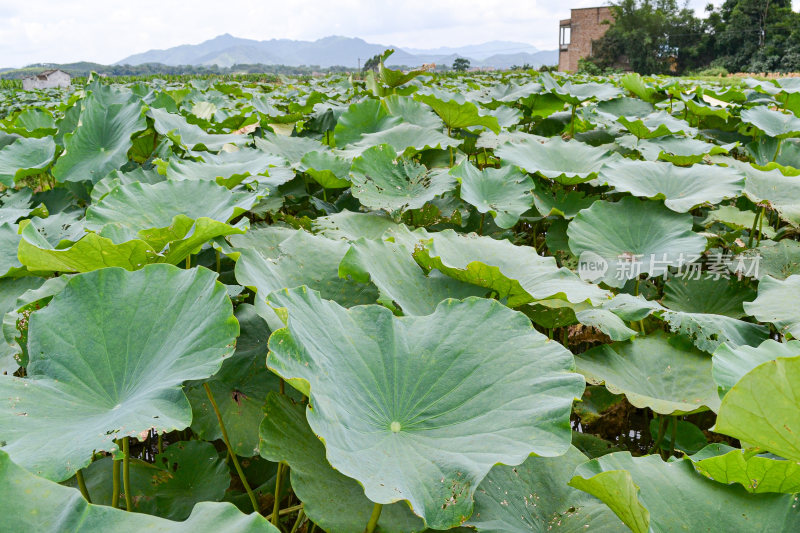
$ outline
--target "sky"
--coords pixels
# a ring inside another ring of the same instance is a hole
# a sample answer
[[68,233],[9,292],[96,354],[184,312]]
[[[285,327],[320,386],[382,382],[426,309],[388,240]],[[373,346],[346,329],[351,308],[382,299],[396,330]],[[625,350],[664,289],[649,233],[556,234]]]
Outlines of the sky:
[[[38,62],[59,63],[86,61],[109,64],[136,53],[186,44],[196,44],[225,33],[238,37],[260,40],[275,38],[311,40],[333,35],[362,38],[371,43],[417,48],[433,48],[443,46],[461,46],[495,40],[524,42],[545,50],[558,48],[558,19],[569,18],[569,9],[605,4],[605,0],[339,0],[335,2],[328,0],[190,0],[135,0],[0,0],[0,67],[19,67]],[[690,0],[690,5],[700,14],[708,0]],[[794,0],[795,9],[800,1]]]

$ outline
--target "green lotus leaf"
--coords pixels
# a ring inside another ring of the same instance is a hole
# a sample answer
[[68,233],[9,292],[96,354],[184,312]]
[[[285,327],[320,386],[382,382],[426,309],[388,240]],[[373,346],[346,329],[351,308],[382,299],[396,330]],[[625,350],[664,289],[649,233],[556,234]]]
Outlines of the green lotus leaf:
[[533,195],[535,207],[540,214],[545,217],[555,215],[560,216],[566,219],[572,219],[578,212],[591,206],[600,197],[596,196],[586,196],[586,192],[580,191],[554,190],[537,179],[534,183]]
[[[347,243],[313,235],[301,230],[294,231],[287,239],[282,232],[278,237],[272,232],[261,230],[249,240],[247,248],[236,249],[241,253],[236,263],[235,272],[237,283],[257,291],[256,309],[274,330],[282,325],[266,302],[266,297],[273,291],[305,285],[319,291],[327,299],[334,300],[347,307],[375,302],[379,295],[374,285],[353,279],[339,278],[339,265],[350,247]],[[240,245],[242,241],[233,241]]]
[[345,188],[350,186],[350,182],[347,178],[352,162],[352,161],[330,151],[319,150],[305,153],[301,159],[299,169],[307,173],[324,188]]
[[575,140],[567,141],[555,137],[545,142],[541,142],[531,139],[526,139],[521,142],[504,144],[495,150],[495,154],[506,164],[514,165],[530,173],[536,172],[545,177],[566,185],[572,185],[585,182],[596,178],[603,165],[618,158],[618,154],[611,157],[606,149],[594,147]]
[[23,137],[34,138],[42,138],[53,135],[57,132],[57,124],[51,113],[44,109],[29,108],[21,112],[15,119],[11,130],[22,135]]
[[[701,224],[707,228],[717,222],[724,224],[726,227],[737,230],[751,229],[754,218],[758,215],[752,211],[741,210],[734,206],[719,206],[713,210],[709,210],[706,219]],[[769,226],[762,227],[763,235],[771,238],[775,236],[775,232],[773,228]]]
[[9,223],[0,224],[0,278],[8,276],[13,276],[19,273],[23,270],[23,265],[18,258],[16,251],[21,239],[18,233],[16,225]]
[[[306,420],[304,405],[294,404],[287,396],[270,393],[266,398],[265,416],[260,427],[262,456],[271,461],[284,461],[290,466],[291,487],[304,506],[305,514],[320,527],[331,533],[348,533],[362,530],[369,520],[374,504],[365,496],[363,487],[355,480],[344,475],[331,467],[326,458],[325,447],[309,426]],[[425,530],[424,522],[413,514],[405,501],[383,506],[379,522],[379,530],[388,533],[408,533]]]
[[628,97],[620,97],[610,100],[605,100],[597,103],[596,108],[599,112],[606,113],[616,117],[643,117],[648,115],[655,111],[654,106],[647,100]]
[[56,145],[49,136],[41,139],[31,138],[21,138],[10,144],[0,149],[0,184],[9,187],[14,187],[15,182],[27,176],[40,173],[48,166],[55,156]]
[[299,167],[303,156],[309,152],[325,150],[327,147],[319,141],[306,137],[292,137],[270,133],[265,133],[264,138],[256,138],[255,143],[257,148],[267,154],[281,158],[290,166],[294,168]]
[[470,296],[482,296],[486,293],[485,289],[456,280],[437,271],[432,271],[426,274],[414,260],[411,251],[400,244],[381,240],[369,240],[361,238],[352,244],[339,265],[339,275],[364,283],[372,282],[382,292],[379,300],[391,308],[399,305],[405,315],[427,315],[433,313],[437,305],[442,301],[449,298],[461,299]]
[[770,137],[781,138],[792,137],[800,134],[800,118],[790,113],[783,113],[762,105],[743,110],[741,113],[741,118],[743,122],[754,126]]
[[617,87],[610,83],[582,82],[574,83],[570,80],[565,81],[563,84],[559,85],[548,72],[540,75],[540,79],[545,89],[551,92],[566,102],[572,105],[576,105],[582,102],[593,99],[602,100],[612,99],[622,95],[622,91]]
[[393,70],[386,67],[384,61],[395,51],[390,49],[385,51],[381,58],[379,64],[379,74],[381,83],[391,88],[395,88],[405,84],[419,76],[430,76],[434,75],[424,69],[412,70],[405,72],[401,70]]
[[689,167],[682,167],[663,162],[639,161],[625,159],[611,163],[606,163],[600,173],[600,180],[620,191],[628,192],[635,196],[656,199],[664,199],[664,205],[674,211],[684,213],[700,205],[707,204],[716,204],[725,199],[732,198],[740,195],[744,187],[744,175],[732,168],[713,165],[693,165]]
[[73,277],[45,308],[30,317],[27,378],[0,376],[0,432],[6,445],[2,448],[20,464],[39,475],[58,481],[71,477],[76,470],[90,464],[93,452],[117,450],[114,439],[130,436],[138,437],[152,428],[161,433],[182,429],[191,424],[191,408],[180,386],[185,380],[206,378],[214,374],[231,350],[239,329],[224,287],[216,281],[216,274],[204,269],[183,270],[167,265],[151,265],[133,273],[111,267]]
[[[214,377],[207,381],[220,411],[233,450],[239,457],[250,457],[258,454],[258,427],[263,417],[264,398],[269,391],[279,391],[279,379],[265,367],[267,347],[266,343],[271,330],[250,304],[240,304],[236,310],[236,317],[240,324],[241,334],[237,340],[235,354],[224,361],[221,368]],[[186,385],[186,394],[192,406],[192,430],[201,439],[212,441],[222,439],[218,419],[201,383]]]
[[793,303],[800,295],[800,275],[792,275],[783,280],[778,280],[769,276],[765,276],[759,281],[758,296],[753,302],[744,302],[744,309],[748,314],[753,316],[760,321],[772,323],[781,331],[789,334],[794,338],[800,338],[800,317]]
[[41,204],[35,208],[30,206],[34,202],[32,191],[28,188],[17,190],[11,188],[6,190],[0,198],[0,225],[8,223],[13,224],[22,218],[31,216],[48,217],[48,210],[45,204]]
[[651,139],[635,139],[634,143],[621,142],[622,140],[617,141],[625,147],[639,151],[646,160],[662,160],[685,166],[703,162],[706,155],[727,154],[736,144],[722,146],[687,137],[670,135]]
[[624,526],[612,511],[598,499],[567,485],[576,467],[589,459],[576,448],[571,446],[565,455],[558,457],[530,457],[523,463],[517,466],[495,465],[483,481],[475,494],[475,509],[472,517],[468,523],[481,533],[523,533],[554,530],[575,533],[581,533],[586,531],[613,532],[623,531]]
[[603,456],[578,466],[570,485],[595,496],[607,504],[634,533],[669,531],[751,531],[754,527],[768,531],[788,533],[800,527],[800,513],[792,505],[794,496],[779,494],[749,494],[742,487],[717,483],[696,472],[688,459],[665,462],[657,455],[633,458],[629,452],[619,452]]
[[[789,239],[785,239],[778,242],[762,242],[758,247],[745,251],[736,258],[742,258],[742,265],[738,265],[738,261],[729,265],[729,269],[735,274],[747,275],[759,279],[768,276],[781,280],[795,274],[800,274],[800,243]],[[757,264],[758,268],[750,268]]]
[[315,219],[312,224],[313,230],[331,239],[353,241],[363,237],[367,239],[379,239],[387,230],[403,227],[402,223],[395,222],[390,218],[381,212],[361,213],[344,210],[335,214]]
[[[697,426],[691,422],[685,421],[679,418],[671,422],[675,431],[675,439],[673,444],[672,429],[664,432],[658,448],[667,452],[676,451],[687,453],[695,453],[699,451],[708,444],[708,440],[702,430]],[[649,429],[650,435],[654,442],[657,441],[660,428],[660,424],[661,420],[654,418],[650,420]]]
[[452,138],[437,130],[412,124],[402,123],[375,133],[365,133],[358,142],[348,144],[348,151],[359,155],[373,146],[385,144],[391,146],[396,152],[410,155],[415,152],[433,148],[444,149],[460,145],[461,141]]
[[[0,279],[0,315],[4,316],[8,313],[12,313],[19,308],[16,304],[18,297],[29,290],[37,289],[44,283],[45,279],[37,277],[27,276],[25,277]],[[14,346],[0,339],[0,374],[13,374],[19,367],[19,361],[14,357],[19,353],[18,346]],[[16,326],[16,319],[13,324]]]
[[760,364],[746,374],[729,390],[722,400],[714,430],[715,432],[734,437],[751,445],[771,452],[791,461],[800,462],[800,411],[797,407],[796,399],[800,393],[800,355],[787,358],[781,357]]
[[275,186],[281,185],[293,177],[293,172],[278,176],[277,171],[274,179],[270,173],[271,167],[284,165],[282,158],[257,150],[243,148],[237,151],[231,152],[224,151],[217,155],[210,153],[204,153],[201,161],[194,161],[175,158],[170,159],[166,168],[166,177],[171,180],[200,180],[213,181],[221,185],[231,188],[245,180],[250,176],[269,175],[271,179],[258,177],[258,181],[263,181]]
[[769,329],[764,326],[738,320],[727,316],[712,314],[679,312],[666,310],[656,314],[666,322],[671,331],[678,333],[692,340],[696,347],[708,353],[712,353],[724,342],[736,346],[748,345],[756,346],[768,337]]
[[554,298],[564,299],[572,303],[590,302],[597,303],[608,299],[611,295],[597,286],[583,281],[566,268],[559,268],[554,258],[540,255],[531,247],[514,245],[507,241],[478,236],[474,234],[462,235],[449,229],[435,234],[414,252],[415,259],[426,269],[435,268],[460,281],[475,284],[497,292],[498,298],[507,298],[507,306],[517,307],[533,301]]
[[250,140],[250,136],[237,134],[212,134],[208,133],[198,126],[190,123],[182,116],[156,107],[150,107],[147,113],[154,121],[154,127],[156,132],[167,137],[175,143],[192,150],[202,150],[219,151],[227,144],[239,144]]
[[222,531],[233,533],[278,533],[277,529],[258,514],[244,515],[230,503],[203,502],[196,505],[186,521],[178,522],[139,513],[131,513],[105,506],[87,503],[76,489],[62,486],[34,475],[11,461],[7,453],[0,449],[0,510],[4,517],[4,527],[11,531],[57,531],[92,532],[108,530],[110,526],[119,533],[138,533],[145,531],[156,533],[215,533]]
[[723,107],[713,106],[708,104],[704,101],[699,102],[692,99],[689,99],[684,102],[689,112],[697,117],[716,117],[725,122],[731,115],[729,111]]
[[95,183],[104,177],[112,170],[117,169],[129,160],[127,154],[132,145],[131,137],[136,133],[145,130],[147,126],[144,116],[144,110],[141,100],[132,94],[121,103],[106,102],[93,93],[84,100],[79,123],[74,132],[66,135],[64,139],[66,153],[59,158],[52,171],[57,180],[61,182],[78,181],[89,181]]
[[531,453],[549,457],[563,454],[570,445],[569,416],[573,399],[584,391],[581,377],[571,372],[572,356],[566,349],[533,330],[527,318],[495,301],[476,298],[443,301],[431,316],[397,318],[382,306],[364,306],[348,310],[333,302],[322,300],[317,292],[301,288],[270,294],[270,304],[288,310],[288,326],[270,336],[268,366],[285,379],[304,382],[310,390],[310,405],[306,414],[312,430],[324,440],[330,464],[342,473],[361,482],[369,499],[384,504],[406,499],[430,527],[444,529],[461,524],[472,514],[472,496],[478,484],[495,463],[520,464]]
[[153,184],[162,182],[166,180],[166,176],[159,173],[155,167],[145,171],[141,166],[128,172],[113,171],[94,185],[91,192],[91,203],[96,204],[104,197],[114,189],[119,186],[139,182],[146,184]]
[[746,179],[744,193],[752,202],[767,204],[779,214],[781,218],[796,227],[800,226],[800,181],[796,177],[786,176],[778,169],[764,171],[753,168],[751,164],[744,164],[739,167],[746,172]]
[[430,107],[411,98],[395,94],[393,94],[381,99],[382,104],[391,115],[399,117],[406,123],[417,125],[427,129],[431,129],[441,131],[443,124],[440,118],[432,111]]
[[743,308],[743,303],[754,299],[756,295],[755,291],[749,286],[742,282],[732,279],[705,277],[697,279],[673,277],[664,284],[664,296],[661,301],[663,305],[672,310],[690,313],[700,313],[722,315],[734,318],[740,318],[746,315]]
[[592,281],[602,281],[613,287],[621,287],[630,279],[637,278],[643,273],[653,276],[663,276],[669,266],[679,266],[696,258],[705,250],[706,239],[692,231],[692,216],[688,213],[676,213],[657,203],[645,201],[632,197],[625,197],[617,202],[597,201],[591,207],[580,212],[572,221],[567,230],[570,250],[577,256],[587,252],[586,257],[597,258],[607,267],[604,272],[592,272]]
[[629,118],[624,116],[617,119],[620,124],[639,139],[650,139],[670,135],[681,134],[694,135],[697,130],[689,126],[687,122],[673,117],[664,111],[658,111],[642,118],[634,117]]
[[[133,511],[158,516],[172,520],[184,520],[189,517],[195,504],[205,501],[221,501],[231,481],[231,476],[224,457],[219,454],[212,443],[200,441],[173,442],[157,455],[153,464],[133,458],[130,464],[130,482],[132,493]],[[106,457],[89,465],[84,472],[85,484],[94,504],[111,505],[113,492],[112,477],[112,457]],[[124,496],[120,496],[120,501],[124,502]]]
[[408,159],[400,158],[390,145],[378,145],[367,150],[353,161],[350,174],[352,184],[351,193],[365,206],[374,209],[383,209],[391,213],[395,213],[410,209],[417,209],[423,207],[425,203],[444,193],[454,189],[455,179],[449,175],[446,169],[429,169],[424,166]]
[[724,444],[715,443],[708,446],[689,457],[698,472],[715,481],[726,484],[736,483],[742,486],[750,493],[769,493],[774,492],[792,494],[800,492],[800,465],[793,461],[782,460],[767,456],[757,455],[749,451],[737,449]]
[[584,375],[590,384],[604,384],[612,393],[625,395],[629,402],[639,408],[647,407],[660,414],[685,414],[709,408],[715,411],[719,404],[716,387],[711,375],[711,358],[699,351],[671,341],[665,334],[657,333],[642,337],[637,337],[628,342],[620,342],[598,346],[575,356],[578,371]]
[[450,174],[458,179],[461,184],[460,195],[463,200],[476,207],[480,213],[490,213],[494,218],[497,225],[502,228],[510,228],[514,226],[522,214],[530,208],[533,202],[532,194],[533,182],[528,176],[520,172],[513,167],[505,167],[500,169],[490,168],[480,170],[466,160],[451,170]]
[[594,327],[598,329],[609,337],[612,341],[618,341],[629,340],[638,334],[636,331],[630,328],[616,315],[610,311],[602,309],[583,309],[575,312],[576,320],[584,325]]
[[501,129],[497,119],[492,116],[481,115],[479,109],[474,103],[466,101],[460,102],[456,99],[445,100],[432,94],[415,94],[414,99],[430,106],[441,119],[449,130],[453,129],[466,128],[474,126],[482,126],[498,134]]
[[337,147],[342,148],[359,141],[364,134],[379,132],[388,129],[402,121],[400,117],[390,115],[386,108],[382,105],[380,100],[374,99],[369,99],[351,105],[339,118],[334,131],[334,137]]

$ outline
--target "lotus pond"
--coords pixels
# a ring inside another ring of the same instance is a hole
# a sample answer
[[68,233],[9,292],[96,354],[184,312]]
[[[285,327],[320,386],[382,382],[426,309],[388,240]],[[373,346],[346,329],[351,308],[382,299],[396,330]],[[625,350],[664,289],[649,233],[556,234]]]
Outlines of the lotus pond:
[[0,511],[3,531],[369,532],[406,533],[436,530],[491,532],[800,531],[800,281],[800,81],[744,81],[736,87],[684,79],[482,72],[456,77],[381,69],[362,80],[338,76],[267,83],[204,80],[116,84],[96,79],[68,90],[0,91]]

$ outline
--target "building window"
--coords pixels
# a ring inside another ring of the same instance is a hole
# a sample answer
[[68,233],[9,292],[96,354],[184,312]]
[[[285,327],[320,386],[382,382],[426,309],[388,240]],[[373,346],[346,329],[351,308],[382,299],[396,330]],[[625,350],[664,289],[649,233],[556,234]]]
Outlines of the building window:
[[560,29],[560,40],[559,38],[560,49],[565,50],[567,49],[570,43],[571,35],[571,26],[561,26]]

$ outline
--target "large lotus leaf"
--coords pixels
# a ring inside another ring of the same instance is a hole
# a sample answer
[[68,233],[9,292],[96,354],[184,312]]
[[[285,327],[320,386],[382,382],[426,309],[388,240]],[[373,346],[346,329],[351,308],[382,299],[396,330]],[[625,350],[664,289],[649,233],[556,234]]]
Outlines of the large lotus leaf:
[[456,128],[465,128],[475,126],[482,126],[492,131],[497,134],[500,133],[500,126],[496,117],[481,115],[478,108],[474,103],[466,101],[460,103],[457,99],[444,100],[432,94],[415,94],[414,99],[430,106],[442,120],[449,130]]
[[352,184],[351,193],[365,206],[374,209],[383,209],[392,213],[410,209],[417,209],[423,207],[425,203],[454,188],[456,180],[444,169],[429,169],[422,165],[411,160],[400,158],[390,145],[377,145],[367,150],[353,161],[350,174]]
[[[286,396],[270,393],[266,399],[265,416],[260,427],[262,456],[271,461],[284,461],[290,466],[291,486],[298,499],[303,502],[305,514],[315,523],[326,531],[333,533],[349,533],[362,530],[369,520],[374,504],[365,496],[363,487],[355,480],[344,475],[330,466],[325,455],[325,447],[309,426],[306,419],[304,406],[294,403]],[[423,521],[413,514],[405,501],[383,506],[379,522],[379,531],[387,533],[408,533],[425,529]]]
[[760,321],[772,323],[783,332],[788,333],[795,338],[800,338],[800,316],[794,303],[800,296],[800,275],[792,275],[783,280],[777,280],[767,275],[759,281],[758,296],[754,301],[744,303],[745,311]]
[[682,134],[687,134],[692,135],[697,132],[695,128],[691,128],[687,122],[673,117],[664,111],[660,111],[641,118],[635,117],[620,117],[616,120],[639,139],[649,139],[667,135]]
[[[713,223],[720,223],[729,228],[740,231],[745,229],[749,230],[752,226],[754,218],[759,214],[746,210],[741,210],[734,206],[728,205],[724,205],[708,211],[706,218],[701,224],[708,229]],[[769,225],[762,227],[763,235],[770,238],[775,237],[775,230]]]
[[227,144],[243,143],[250,140],[249,135],[231,134],[209,134],[197,125],[191,124],[181,115],[169,112],[163,109],[151,106],[147,113],[154,119],[154,127],[157,132],[170,138],[173,142],[193,150],[204,150],[219,151]]
[[90,463],[93,451],[115,451],[114,439],[143,434],[152,428],[161,433],[182,429],[191,424],[191,408],[180,387],[183,381],[213,376],[230,352],[239,330],[225,288],[215,280],[216,274],[204,269],[183,270],[167,265],[151,265],[134,272],[110,268],[73,277],[45,309],[32,314],[29,325],[29,361],[26,378],[0,377],[0,428],[5,450],[30,471],[59,482]]
[[604,384],[612,393],[625,395],[630,403],[639,408],[647,407],[660,414],[682,414],[710,408],[714,410],[719,406],[716,385],[712,379],[711,358],[698,350],[678,344],[660,332],[643,337],[638,337],[626,342],[620,342],[598,346],[576,356],[577,368],[591,384]]
[[495,150],[495,154],[501,159],[503,163],[517,166],[530,173],[537,172],[543,176],[567,185],[571,185],[589,181],[595,178],[603,165],[618,158],[620,156],[611,156],[605,148],[594,147],[575,140],[567,141],[555,137],[545,142],[540,142],[534,139],[526,139],[521,142],[509,143],[503,145]]
[[[221,501],[231,481],[231,476],[224,457],[220,455],[211,442],[193,441],[172,443],[156,456],[153,464],[133,458],[130,465],[130,480],[133,511],[154,515],[173,520],[185,520],[190,514],[194,505],[204,501]],[[111,505],[113,491],[112,478],[112,457],[106,457],[86,467],[84,474],[86,486],[94,504]],[[120,501],[124,503],[124,498],[121,494]]]
[[[240,324],[241,334],[237,340],[235,354],[225,361],[217,374],[207,381],[220,411],[232,447],[237,456],[248,457],[258,455],[258,427],[263,417],[264,399],[269,391],[279,391],[279,379],[265,367],[267,345],[270,329],[262,318],[256,314],[255,308],[249,304],[240,304],[236,310],[236,317]],[[186,386],[186,393],[192,406],[192,430],[200,438],[211,441],[222,438],[218,420],[202,384],[197,383]]]
[[610,100],[602,101],[596,104],[596,109],[600,112],[609,114],[615,117],[643,117],[648,115],[655,111],[653,104],[649,100],[627,97],[620,97]]
[[55,156],[55,144],[50,136],[41,139],[31,138],[19,138],[15,142],[0,149],[0,184],[9,187],[14,187],[15,182],[27,176],[40,173],[48,166]]
[[766,171],[758,170],[747,164],[740,167],[747,175],[745,184],[744,193],[752,202],[767,204],[779,214],[781,218],[796,226],[800,226],[800,180],[796,177],[786,176],[778,169]]
[[532,194],[533,182],[528,176],[520,172],[513,167],[505,167],[500,169],[490,168],[480,170],[466,160],[449,172],[461,182],[460,196],[463,200],[476,207],[480,213],[490,213],[494,218],[497,225],[502,228],[509,228],[514,226],[522,214],[530,208],[533,202]]
[[391,116],[379,99],[369,99],[351,105],[339,118],[334,131],[334,136],[337,147],[341,148],[359,141],[364,134],[373,133],[385,130],[401,122],[401,117]]
[[722,315],[734,318],[742,318],[745,314],[742,303],[753,300],[756,295],[755,291],[748,285],[735,279],[715,279],[709,276],[698,279],[683,277],[672,277],[664,285],[664,296],[661,301],[663,305],[672,310],[690,313],[698,313]]
[[[729,268],[733,273],[760,279],[767,276],[782,280],[794,274],[800,274],[800,242],[789,239],[784,239],[778,242],[761,243],[758,247],[745,251],[737,257],[737,261],[730,263]],[[738,259],[742,259],[742,265],[738,264]],[[756,265],[759,267],[750,269]]]
[[256,300],[256,309],[274,328],[280,325],[271,309],[266,306],[266,298],[272,291],[304,285],[320,291],[324,298],[336,301],[348,307],[355,305],[374,303],[379,295],[374,285],[339,277],[339,265],[349,248],[348,243],[310,234],[302,230],[297,230],[287,238],[283,235],[261,230],[249,240],[247,248],[236,249],[241,253],[236,263],[235,274],[238,283],[256,290],[258,294]]
[[800,355],[788,358],[780,357],[758,365],[738,381],[722,399],[714,431],[734,437],[752,446],[756,446],[792,461],[800,462],[800,412],[797,399],[800,394]]
[[593,259],[604,262],[605,271],[595,272],[596,279],[614,287],[621,287],[630,279],[636,278],[644,273],[654,276],[662,276],[670,266],[679,266],[699,256],[705,249],[706,239],[692,231],[692,216],[688,213],[676,213],[659,204],[630,197],[626,197],[617,202],[596,201],[591,207],[580,212],[570,224],[567,230],[570,250],[579,257],[585,252]]
[[82,208],[68,211],[61,211],[43,218],[35,216],[27,220],[21,221],[19,226],[23,229],[29,225],[33,225],[43,238],[54,247],[67,246],[81,238],[85,231],[84,227],[83,212]]
[[435,268],[458,280],[496,291],[499,298],[507,298],[507,304],[511,307],[517,307],[535,300],[561,298],[573,303],[580,303],[588,300],[596,304],[609,298],[610,294],[597,286],[583,281],[566,268],[559,268],[554,258],[540,255],[531,247],[514,245],[507,241],[478,236],[474,234],[462,235],[449,230],[434,234],[414,252],[415,259],[426,269]]
[[15,274],[22,270],[23,265],[18,258],[16,251],[21,239],[18,233],[16,225],[9,223],[0,224],[0,278]]
[[283,159],[285,163],[294,168],[300,166],[301,160],[306,153],[316,151],[325,150],[327,147],[319,141],[306,137],[290,137],[267,132],[263,138],[256,138],[256,146],[263,152]]
[[800,529],[800,510],[793,506],[795,496],[782,494],[750,494],[741,487],[734,485],[724,485],[708,479],[694,470],[691,461],[687,459],[665,462],[657,455],[633,458],[629,452],[619,452],[603,456],[578,466],[570,485],[590,493],[606,503],[634,533],[686,531],[697,532],[729,531],[733,532],[762,531],[788,533]]
[[533,192],[534,200],[534,205],[541,215],[545,217],[553,215],[557,215],[567,219],[572,219],[578,212],[591,206],[595,201],[599,199],[599,196],[586,196],[586,193],[582,191],[553,190],[546,184],[535,180]]
[[216,533],[223,531],[234,533],[277,533],[277,529],[258,514],[244,515],[230,503],[203,502],[196,505],[187,521],[179,522],[139,513],[132,513],[106,506],[89,504],[76,489],[62,486],[34,475],[12,462],[7,454],[0,449],[0,512],[4,518],[3,527],[11,531],[65,531],[90,533],[109,530],[111,526],[116,533],[140,533],[144,531],[156,533]]
[[381,240],[369,240],[362,238],[352,244],[339,265],[339,274],[343,277],[349,276],[353,279],[365,283],[371,282],[381,290],[380,301],[391,307],[399,306],[405,315],[427,315],[433,313],[437,305],[443,300],[450,298],[460,299],[470,296],[482,296],[486,294],[486,289],[459,281],[434,270],[426,274],[415,261],[410,251],[400,244]]
[[695,469],[702,474],[718,482],[728,484],[737,483],[745,488],[749,493],[767,493],[774,492],[792,494],[800,492],[800,465],[793,461],[783,460],[763,455],[757,455],[754,450],[744,450],[733,448],[727,445],[715,443],[707,446],[695,454],[689,457],[694,464]]
[[756,346],[768,338],[769,330],[766,326],[743,321],[727,316],[712,314],[680,312],[665,310],[656,314],[666,322],[671,331],[681,334],[692,340],[696,347],[708,353],[713,353],[723,342],[735,346],[741,346],[745,345]]
[[156,167],[146,170],[142,167],[138,167],[128,172],[113,171],[94,185],[91,192],[91,203],[95,204],[114,189],[121,185],[127,185],[136,182],[140,182],[150,184],[154,184],[167,180],[166,176],[159,173]]
[[57,126],[54,118],[47,110],[43,109],[29,108],[20,113],[15,119],[13,123],[13,128],[9,128],[10,130],[20,134],[24,137],[43,138],[57,133]]
[[635,196],[658,199],[664,199],[664,205],[674,211],[682,213],[704,204],[716,204],[725,199],[739,196],[743,189],[745,179],[743,174],[731,168],[714,165],[693,165],[689,167],[679,167],[671,163],[650,161],[637,161],[625,159],[620,161],[606,164],[600,173],[600,180],[620,191],[628,192]]
[[58,181],[91,181],[95,183],[105,176],[112,170],[117,169],[129,160],[127,154],[132,145],[131,137],[136,133],[145,130],[147,126],[142,103],[138,97],[131,95],[122,103],[108,103],[93,94],[85,98],[78,126],[73,133],[66,135],[64,140],[66,153],[59,158],[53,169],[53,174]]
[[388,110],[391,115],[401,117],[404,122],[430,129],[441,131],[443,125],[441,120],[428,106],[417,101],[412,98],[393,94],[386,97],[381,100],[384,107]]
[[800,118],[790,113],[783,113],[762,105],[743,110],[741,114],[742,121],[752,125],[771,137],[781,138],[792,137],[800,134]]
[[548,72],[540,75],[540,79],[545,89],[553,93],[563,100],[572,105],[576,105],[582,102],[593,99],[604,100],[615,98],[622,95],[622,90],[611,83],[583,82],[574,83],[570,80],[565,81],[563,84],[559,85]]
[[324,188],[344,188],[349,187],[350,183],[347,178],[352,162],[352,161],[332,151],[318,150],[320,151],[311,151],[304,154],[300,162],[299,170],[306,172],[308,174]]
[[32,208],[33,198],[32,191],[28,188],[24,188],[17,190],[11,188],[4,190],[4,194],[0,195],[0,225],[8,223],[14,223],[21,218],[27,217],[32,215],[43,216],[47,216],[48,211],[45,204],[40,204],[38,207]]
[[388,230],[403,227],[402,223],[395,222],[381,212],[363,213],[344,210],[338,213],[315,219],[312,223],[313,230],[331,239],[354,241],[362,237],[369,239],[378,239]]
[[517,466],[495,465],[481,483],[475,495],[475,510],[468,524],[474,527],[481,533],[528,533],[532,531],[561,531],[571,533],[582,533],[586,531],[609,532],[620,532],[625,527],[609,508],[598,499],[568,485],[576,467],[589,459],[576,448],[571,446],[566,454],[559,457],[543,457],[531,456],[523,463]]
[[360,153],[375,145],[387,144],[399,153],[411,154],[422,150],[434,148],[443,149],[460,145],[461,141],[447,136],[438,130],[413,124],[401,123],[379,132],[363,134],[359,141],[348,146],[348,152]]
[[37,229],[36,221],[29,224],[22,230],[17,252],[20,262],[32,271],[53,272],[87,272],[107,267],[119,267],[129,270],[136,270],[147,264],[163,261],[163,257],[159,255],[153,247],[145,241],[137,239],[115,244],[112,240],[93,233],[88,233],[70,246],[56,249]]
[[[4,315],[15,311],[20,307],[16,305],[18,297],[29,290],[36,289],[44,283],[45,279],[37,277],[28,276],[24,277],[11,279],[0,279],[0,314]],[[0,374],[12,374],[18,369],[19,365],[17,360],[14,356],[19,352],[18,347],[11,345],[0,338]]]
[[726,344],[721,345],[713,354],[713,363],[712,374],[719,388],[720,397],[722,397],[740,380],[749,372],[761,364],[782,357],[792,357],[800,355],[800,342],[792,340],[785,343],[780,343],[768,338],[757,347],[747,346],[730,346]]
[[617,341],[628,340],[637,335],[638,333],[630,328],[616,315],[612,312],[604,309],[583,309],[575,312],[575,316],[578,322],[584,325],[593,327],[598,329],[605,334],[612,340]]
[[278,179],[270,174],[271,167],[283,166],[283,159],[258,150],[244,148],[233,152],[222,152],[217,155],[210,153],[204,153],[201,161],[194,161],[175,158],[170,159],[166,171],[167,178],[171,180],[198,180],[213,181],[230,188],[244,181],[247,177],[266,174],[270,175],[270,179],[259,177],[257,181],[263,181],[277,187],[292,178],[293,173],[281,173]]
[[689,137],[669,135],[652,139],[637,139],[634,135],[618,139],[618,143],[627,148],[639,151],[646,160],[655,160],[659,159],[681,165],[689,165],[702,162],[706,155],[727,154],[734,145],[720,146]]
[[444,529],[461,524],[472,514],[472,496],[478,484],[495,463],[520,464],[531,453],[549,457],[563,454],[570,444],[569,415],[573,398],[581,395],[584,385],[579,375],[572,373],[572,356],[566,349],[533,330],[527,318],[495,301],[476,298],[443,301],[431,316],[397,318],[382,306],[363,306],[348,310],[303,287],[271,294],[270,304],[288,310],[288,327],[275,332],[269,340],[268,367],[311,393],[307,416],[311,429],[324,440],[329,462],[342,473],[361,482],[369,499],[384,504],[408,499],[414,511],[425,519],[429,527]]

